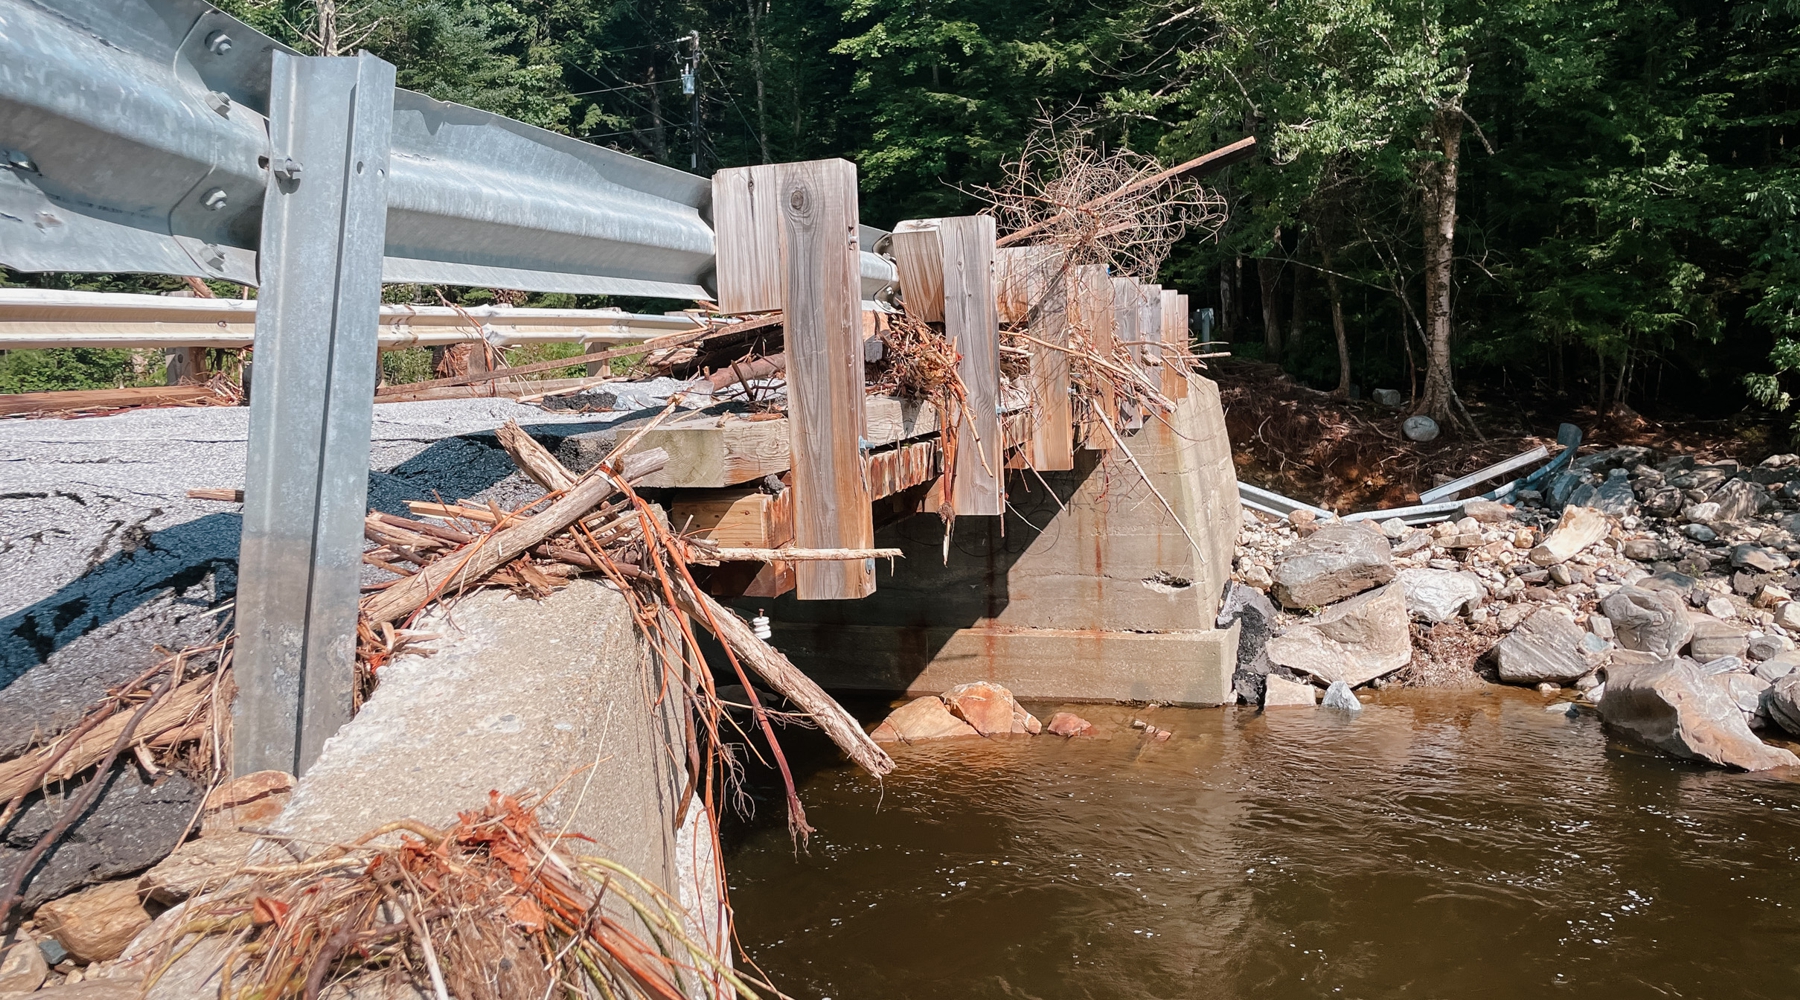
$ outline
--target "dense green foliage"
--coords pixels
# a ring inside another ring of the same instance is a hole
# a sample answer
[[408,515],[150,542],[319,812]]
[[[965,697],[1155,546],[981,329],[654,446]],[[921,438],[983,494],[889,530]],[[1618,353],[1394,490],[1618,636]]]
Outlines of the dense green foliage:
[[[1215,312],[1239,355],[1263,352],[1321,388],[1339,383],[1331,299],[1339,304],[1355,383],[1421,388],[1433,311],[1426,290],[1433,193],[1449,190],[1454,231],[1445,310],[1463,394],[1493,402],[1517,393],[1657,411],[1726,412],[1746,405],[1745,376],[1760,399],[1779,401],[1784,377],[1767,358],[1781,336],[1800,338],[1800,0],[1125,0],[1110,4],[1060,0],[337,0],[335,48],[366,47],[397,63],[402,84],[685,168],[697,143],[701,172],[743,163],[844,155],[860,164],[867,223],[979,209],[973,188],[994,181],[1040,117],[1078,107],[1093,113],[1099,139],[1177,161],[1254,132],[1264,155],[1211,179],[1233,208],[1228,226],[1178,245],[1163,278]],[[320,50],[318,0],[232,0],[229,9],[303,49]],[[693,51],[688,32],[698,31],[699,133],[690,127],[680,76]]]

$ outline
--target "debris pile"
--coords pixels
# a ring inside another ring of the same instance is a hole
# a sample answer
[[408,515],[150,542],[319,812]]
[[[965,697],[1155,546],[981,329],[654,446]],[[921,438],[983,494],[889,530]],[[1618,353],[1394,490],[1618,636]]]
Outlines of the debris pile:
[[1244,621],[1237,687],[1242,700],[1266,705],[1314,702],[1297,685],[1429,685],[1486,680],[1539,687],[1563,705],[1564,688],[1615,728],[1676,755],[1750,770],[1799,763],[1786,749],[1765,744],[1752,730],[1778,740],[1800,736],[1800,712],[1794,711],[1800,650],[1800,455],[1776,455],[1753,467],[1626,446],[1584,454],[1506,498],[1465,500],[1450,519],[1422,527],[1399,520],[1323,521],[1304,508],[1283,519],[1246,508],[1223,623]]

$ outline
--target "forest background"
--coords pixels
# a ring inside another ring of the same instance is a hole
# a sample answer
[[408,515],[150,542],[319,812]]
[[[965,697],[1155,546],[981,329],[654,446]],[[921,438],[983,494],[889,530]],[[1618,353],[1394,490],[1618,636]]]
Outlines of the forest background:
[[[721,166],[842,156],[859,164],[865,223],[980,211],[979,187],[996,182],[1044,118],[1084,117],[1094,141],[1179,161],[1253,133],[1262,145],[1259,159],[1208,178],[1231,207],[1226,228],[1178,243],[1160,278],[1216,317],[1213,333],[1237,354],[1277,362],[1303,382],[1347,394],[1397,387],[1420,409],[1453,420],[1461,398],[1503,408],[1516,398],[1665,415],[1721,416],[1754,405],[1786,410],[1785,372],[1800,365],[1800,0],[1174,0],[714,0],[226,0],[221,7],[305,52],[371,51],[396,64],[401,85],[707,175]],[[0,391],[108,380],[108,352],[21,352],[0,361]],[[0,274],[7,283],[126,290],[160,287],[156,278]],[[694,77],[699,126],[683,84],[684,69]],[[494,293],[443,290],[468,302]]]

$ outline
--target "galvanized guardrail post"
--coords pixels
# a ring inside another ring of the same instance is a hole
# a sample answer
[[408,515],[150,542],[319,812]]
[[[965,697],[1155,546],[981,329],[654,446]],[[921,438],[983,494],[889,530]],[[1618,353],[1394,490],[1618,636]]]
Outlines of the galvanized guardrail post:
[[366,54],[347,58],[300,57],[278,52],[273,55],[270,119],[271,158],[259,257],[261,288],[256,324],[256,377],[252,395],[237,614],[241,629],[234,658],[238,697],[234,706],[233,771],[240,774],[269,768],[301,774],[318,756],[323,742],[351,717],[363,520],[366,506],[395,76],[394,66]]

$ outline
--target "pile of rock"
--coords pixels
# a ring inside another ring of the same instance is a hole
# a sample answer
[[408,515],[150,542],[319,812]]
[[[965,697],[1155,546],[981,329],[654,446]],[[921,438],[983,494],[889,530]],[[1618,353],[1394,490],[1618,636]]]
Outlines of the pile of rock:
[[1016,701],[1010,691],[1002,685],[984,681],[958,685],[939,694],[920,697],[892,711],[869,735],[877,742],[912,742],[963,737],[992,737],[1008,735],[1037,735],[1044,732],[1065,737],[1092,735],[1094,726],[1073,713],[1059,712],[1045,725]]
[[[256,835],[239,830],[246,825],[256,829],[270,823],[286,805],[294,783],[291,775],[270,771],[245,775],[215,789],[205,800],[197,832],[143,874],[98,884],[44,903],[22,924],[0,956],[0,994],[11,994],[88,982],[116,987],[121,1000],[139,995],[139,970],[115,970],[114,963],[136,936],[150,926],[153,916],[193,895],[218,886],[245,864]],[[94,1000],[112,995],[106,991],[90,990]]]
[[1509,503],[1469,500],[1456,518],[1423,528],[1399,521],[1316,522],[1304,512],[1283,520],[1247,511],[1221,624],[1243,622],[1237,692],[1248,703],[1301,702],[1296,686],[1383,684],[1414,658],[1413,631],[1454,619],[1495,640],[1485,661],[1500,682],[1577,689],[1611,726],[1677,755],[1751,769],[1800,763],[1785,749],[1765,745],[1752,730],[1800,735],[1800,660],[1794,641],[1800,631],[1800,456],[1779,455],[1751,468],[1681,456],[1659,462],[1647,448],[1607,449],[1579,458],[1538,491],[1520,491]]

